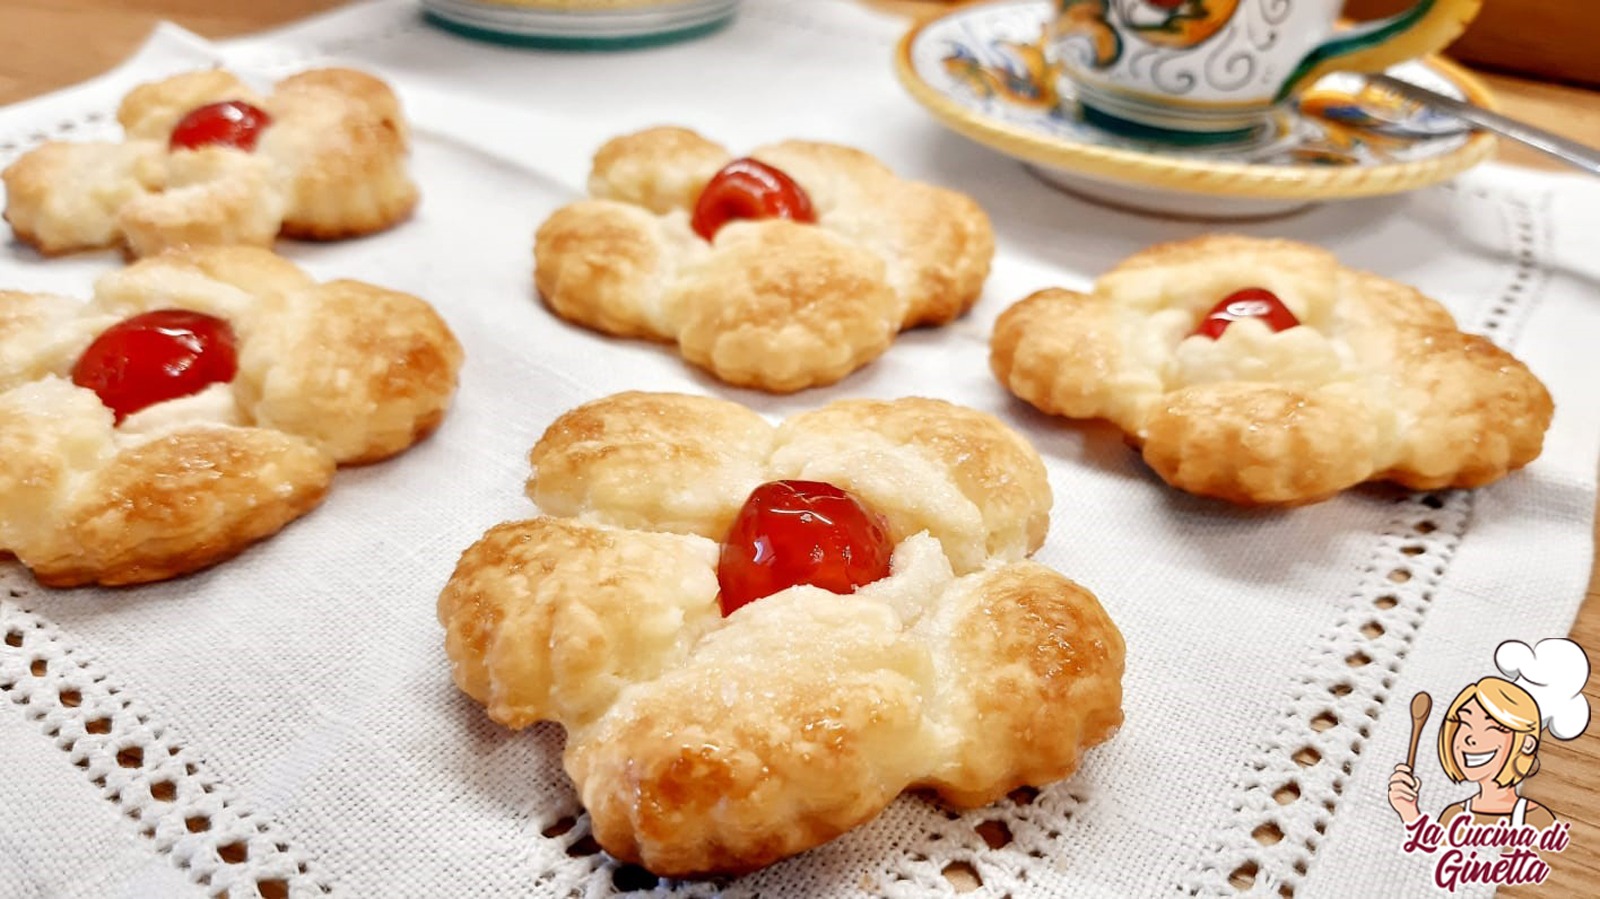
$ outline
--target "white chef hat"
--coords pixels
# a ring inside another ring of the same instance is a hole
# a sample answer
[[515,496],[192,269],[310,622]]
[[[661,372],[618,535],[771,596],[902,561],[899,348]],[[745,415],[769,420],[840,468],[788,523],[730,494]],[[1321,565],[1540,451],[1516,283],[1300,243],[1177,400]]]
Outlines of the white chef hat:
[[1572,641],[1564,638],[1547,638],[1532,647],[1519,641],[1505,641],[1495,651],[1495,664],[1502,674],[1531,695],[1539,707],[1543,727],[1550,736],[1563,741],[1574,739],[1583,733],[1589,723],[1590,709],[1583,692],[1590,670],[1589,662],[1582,648]]

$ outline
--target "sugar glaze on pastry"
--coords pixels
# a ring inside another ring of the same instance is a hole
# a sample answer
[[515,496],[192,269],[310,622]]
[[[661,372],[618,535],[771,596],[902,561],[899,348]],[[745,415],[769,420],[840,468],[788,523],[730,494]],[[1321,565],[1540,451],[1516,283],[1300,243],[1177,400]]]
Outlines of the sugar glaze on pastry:
[[[515,729],[554,719],[567,728],[566,766],[590,815],[596,839],[610,854],[670,877],[749,870],[815,846],[868,820],[905,789],[925,786],[956,807],[984,806],[1022,784],[1045,784],[1072,774],[1083,750],[1108,738],[1121,722],[1122,637],[1091,592],[1026,557],[1043,542],[1052,499],[1041,460],[1025,440],[990,416],[935,400],[837,401],[774,426],[742,406],[712,398],[627,392],[579,407],[554,422],[533,449],[529,492],[546,516],[497,526],[464,553],[438,604],[455,681],[499,722]],[[881,512],[894,545],[890,574],[845,596],[802,584],[762,598],[723,616],[718,604],[718,544],[754,486],[781,477],[831,482]]]
[[[334,240],[382,230],[408,218],[417,201],[418,191],[407,173],[408,130],[395,95],[382,80],[350,69],[317,69],[284,79],[265,97],[222,69],[191,72],[141,86],[126,95],[117,112],[126,137],[120,142],[49,142],[27,153],[5,170],[6,216],[17,239],[48,255],[120,245],[134,256],[149,256],[169,247],[240,244],[269,247],[277,236]],[[248,104],[270,117],[252,150],[218,144],[189,149],[168,147],[176,126],[198,108],[231,100]]]
[[[172,251],[102,277],[91,302],[16,292],[0,293],[0,551],[12,552],[46,586],[131,584],[173,577],[228,558],[319,504],[338,465],[374,462],[401,452],[438,427],[454,392],[462,349],[431,306],[416,297],[353,281],[315,282],[297,267],[265,250],[241,247]],[[237,336],[237,374],[229,381],[134,411],[120,423],[94,390],[74,384],[75,363],[106,329],[134,315],[169,309],[190,310],[225,320]]]
[[993,255],[993,234],[988,218],[969,197],[946,189],[900,179],[871,155],[844,146],[792,140],[758,149],[749,157],[779,170],[801,186],[815,212],[815,225],[778,218],[733,220],[707,240],[693,230],[691,215],[712,177],[733,159],[731,152],[690,130],[662,127],[614,139],[598,150],[588,184],[592,196],[556,211],[536,232],[535,281],[539,294],[556,315],[604,333],[676,343],[687,360],[731,384],[782,393],[833,383],[881,355],[903,328],[949,323],[977,301]]
[[[1215,236],[1150,248],[1129,258],[1101,278],[1089,294],[1054,289],[1038,292],[1001,314],[992,337],[991,365],[998,379],[1017,396],[1048,413],[1083,419],[1104,418],[1120,427],[1160,477],[1177,488],[1242,504],[1288,504],[1318,501],[1364,481],[1389,480],[1414,489],[1483,486],[1537,458],[1554,409],[1547,390],[1521,362],[1483,337],[1460,332],[1444,307],[1407,285],[1344,267],[1329,252],[1296,242]],[[1193,332],[1210,307],[1242,288],[1262,288],[1279,298],[1301,325],[1276,331],[1257,318],[1234,321],[1215,339]]]

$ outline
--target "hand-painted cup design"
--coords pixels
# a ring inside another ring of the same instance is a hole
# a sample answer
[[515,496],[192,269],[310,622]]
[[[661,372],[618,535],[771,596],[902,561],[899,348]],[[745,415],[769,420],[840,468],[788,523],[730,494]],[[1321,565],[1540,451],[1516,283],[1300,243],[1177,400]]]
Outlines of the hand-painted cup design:
[[1379,71],[1403,61],[1437,51],[1456,38],[1476,14],[1483,0],[1421,0],[1408,10],[1393,17],[1342,30],[1336,28],[1342,0],[1058,0],[1051,52],[1074,83],[1087,120],[1125,134],[1183,143],[1205,143],[1247,139],[1286,100],[1330,71]]

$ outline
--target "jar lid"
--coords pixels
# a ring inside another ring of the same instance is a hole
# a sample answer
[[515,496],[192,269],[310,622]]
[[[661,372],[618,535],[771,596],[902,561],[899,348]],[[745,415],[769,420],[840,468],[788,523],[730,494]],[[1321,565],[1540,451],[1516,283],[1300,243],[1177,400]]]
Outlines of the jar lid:
[[515,45],[569,49],[625,49],[689,39],[715,31],[733,20],[739,0],[524,0],[420,0],[428,19],[438,26],[470,37]]

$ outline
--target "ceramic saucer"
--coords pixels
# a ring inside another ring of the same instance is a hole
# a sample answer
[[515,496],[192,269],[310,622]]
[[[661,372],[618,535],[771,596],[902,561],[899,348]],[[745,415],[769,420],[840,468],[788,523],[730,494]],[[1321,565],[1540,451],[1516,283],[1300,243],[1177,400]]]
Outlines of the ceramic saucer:
[[[1141,211],[1198,218],[1250,218],[1283,214],[1312,203],[1409,191],[1449,179],[1493,154],[1494,137],[1369,84],[1358,74],[1338,73],[1322,79],[1248,142],[1191,148],[1147,143],[1106,132],[1083,121],[1069,81],[1047,57],[1043,36],[1054,4],[1037,0],[1005,0],[995,3],[962,7],[912,29],[899,44],[895,68],[912,96],[955,132],[1021,160],[1047,181],[1100,202]],[[1390,74],[1450,96],[1491,108],[1495,105],[1487,89],[1460,68],[1432,57],[1396,66]]]
[[739,0],[681,0],[602,9],[562,9],[516,0],[420,0],[428,19],[451,31],[494,42],[564,49],[624,49],[682,40],[715,31],[733,19]]

